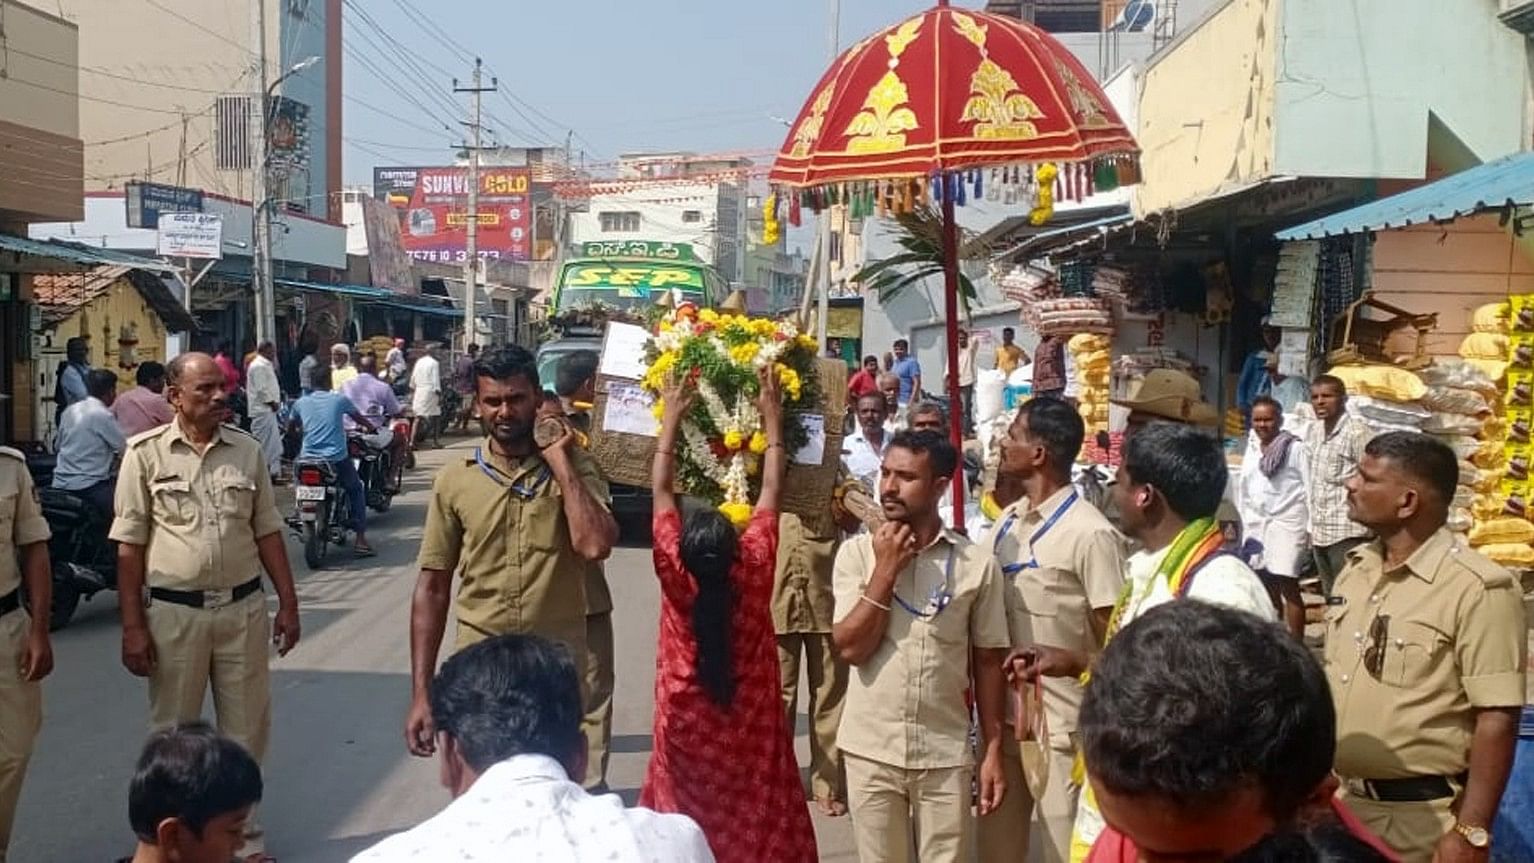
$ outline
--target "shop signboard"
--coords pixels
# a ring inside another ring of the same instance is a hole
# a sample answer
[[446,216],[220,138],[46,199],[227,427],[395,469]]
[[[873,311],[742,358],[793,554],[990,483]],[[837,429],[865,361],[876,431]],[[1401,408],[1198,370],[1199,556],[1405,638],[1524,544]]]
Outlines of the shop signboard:
[[161,215],[171,213],[201,213],[204,206],[203,194],[201,190],[154,183],[131,181],[125,184],[125,202],[128,228],[156,229]]
[[591,262],[571,264],[565,272],[562,287],[566,289],[613,290],[621,298],[644,298],[649,296],[652,290],[675,289],[700,292],[705,288],[702,270],[691,267],[671,267],[646,263],[612,264]]
[[[415,168],[376,168],[374,172],[374,195],[394,208],[399,217],[405,251],[416,260],[455,264],[466,260],[467,228],[470,221],[468,210],[468,169],[464,167],[423,167]],[[477,252],[481,259],[527,260],[531,258],[532,199],[530,170],[524,167],[484,167],[479,172],[477,215]]]
[[580,257],[611,257],[650,258],[662,260],[693,261],[698,260],[691,244],[640,240],[627,241],[589,241],[581,244]]
[[222,258],[222,217],[214,214],[192,213],[164,213],[159,216],[157,232],[157,254],[168,257],[218,260]]

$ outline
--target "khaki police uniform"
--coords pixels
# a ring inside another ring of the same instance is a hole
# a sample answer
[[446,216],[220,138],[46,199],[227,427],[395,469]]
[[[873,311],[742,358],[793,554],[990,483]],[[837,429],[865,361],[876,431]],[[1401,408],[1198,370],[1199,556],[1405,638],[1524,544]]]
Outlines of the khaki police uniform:
[[[1012,646],[1043,644],[1095,656],[1103,647],[1093,623],[1094,609],[1112,609],[1123,587],[1126,564],[1124,538],[1092,504],[1081,498],[1074,486],[1063,487],[1036,507],[1022,499],[1001,512],[989,541],[1006,582],[1007,616]],[[1076,678],[1047,678],[1042,682],[1049,748],[1048,780],[1043,798],[1033,801],[1025,780],[1016,735],[1009,726],[1003,737],[1007,771],[1007,793],[1000,809],[978,822],[980,863],[1019,860],[1034,842],[1027,860],[1068,861],[1079,788],[1070,782],[1078,744],[1076,729],[1084,689]]]
[[[850,671],[838,741],[845,762],[849,808],[862,863],[910,863],[913,844],[920,863],[955,863],[968,860],[973,846],[971,795],[973,756],[969,739],[970,711],[966,702],[971,648],[1005,649],[1009,646],[1004,585],[991,552],[947,528],[897,577],[886,629],[872,657]],[[857,606],[875,568],[872,537],[864,533],[845,542],[838,553],[834,569],[834,620],[841,621]],[[945,593],[950,597],[944,606],[938,600]]]
[[23,680],[20,667],[31,625],[27,611],[18,606],[22,577],[17,561],[20,547],[49,540],[51,535],[21,452],[0,446],[0,608],[9,609],[0,615],[0,863],[4,862],[24,776],[42,717],[41,684]]
[[780,663],[782,694],[788,728],[795,729],[801,664],[808,678],[810,719],[810,776],[813,797],[846,802],[841,761],[836,741],[847,684],[847,668],[836,659],[831,633],[834,602],[832,591],[832,572],[838,543],[835,537],[815,537],[795,514],[781,513],[779,519],[779,542],[771,607]]
[[[418,561],[421,569],[457,571],[461,579],[455,603],[457,622],[456,650],[493,636],[510,633],[536,634],[566,644],[586,689],[587,611],[586,588],[590,563],[575,552],[563,506],[563,492],[540,454],[512,460],[493,453],[488,439],[470,453],[441,467],[435,479]],[[608,486],[590,456],[575,448],[568,456],[587,493],[605,505],[609,498]]]
[[[585,684],[587,689],[586,708],[582,726],[588,745],[588,762],[584,785],[589,789],[605,789],[610,752],[613,704],[612,700],[615,687],[614,648],[612,619],[613,601],[605,576],[605,565],[599,561],[587,564],[585,583],[586,609],[586,659]],[[569,410],[567,401],[566,418],[574,428],[589,435],[592,427],[590,412]]]
[[266,751],[271,723],[269,672],[270,621],[260,581],[262,570],[256,540],[283,530],[260,443],[233,426],[220,426],[208,448],[200,454],[176,421],[129,439],[117,485],[112,541],[145,547],[146,621],[155,651],[155,665],[149,677],[151,725],[156,728],[200,718],[205,694],[211,685],[218,729],[262,760]]
[[[1436,843],[1455,825],[1454,804],[1468,770],[1476,710],[1524,705],[1527,632],[1518,583],[1507,571],[1468,548],[1446,530],[1440,528],[1401,565],[1386,572],[1378,540],[1351,550],[1333,592],[1342,603],[1328,608],[1325,665],[1336,706],[1338,743],[1335,763],[1346,804],[1408,863],[1431,860]],[[1375,674],[1365,657],[1381,649]]]

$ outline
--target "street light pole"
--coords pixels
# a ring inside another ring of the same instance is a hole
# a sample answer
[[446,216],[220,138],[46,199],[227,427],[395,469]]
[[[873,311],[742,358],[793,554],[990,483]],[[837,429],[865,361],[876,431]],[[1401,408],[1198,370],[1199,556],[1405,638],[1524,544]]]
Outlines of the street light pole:
[[252,126],[254,140],[252,196],[252,279],[256,303],[256,342],[275,341],[275,301],[272,270],[271,204],[268,181],[270,166],[270,123],[276,90],[289,77],[318,63],[321,58],[314,55],[296,63],[267,84],[265,0],[256,0],[255,5],[255,23],[261,93],[254,107],[256,116]]

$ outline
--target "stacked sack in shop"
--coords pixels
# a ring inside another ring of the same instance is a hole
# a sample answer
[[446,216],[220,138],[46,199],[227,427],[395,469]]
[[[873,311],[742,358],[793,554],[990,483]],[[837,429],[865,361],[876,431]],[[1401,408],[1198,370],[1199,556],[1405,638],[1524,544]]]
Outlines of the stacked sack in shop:
[[1534,410],[1534,297],[1514,296],[1508,302],[1479,307],[1472,315],[1472,332],[1461,345],[1460,354],[1494,385],[1486,390],[1490,410],[1481,437],[1496,444],[1499,457],[1495,472],[1498,482],[1494,490],[1477,499],[1474,505],[1477,520],[1469,538],[1472,545],[1492,560],[1517,570],[1534,568],[1534,485],[1530,464],[1534,459],[1530,441]]
[[1500,484],[1507,468],[1502,437],[1506,427],[1494,414],[1493,406],[1500,401],[1500,392],[1480,364],[1464,360],[1439,360],[1419,373],[1427,388],[1420,402],[1430,413],[1422,425],[1423,431],[1434,435],[1452,448],[1459,460],[1460,483],[1451,507],[1450,529],[1475,536],[1476,529],[1487,521],[1500,515],[1504,499],[1500,494]]
[[[1428,368],[1421,375],[1396,366],[1380,364],[1353,364],[1334,367],[1329,372],[1343,381],[1349,394],[1348,410],[1376,434],[1399,431],[1434,434],[1454,449],[1460,461],[1460,481],[1450,509],[1447,525],[1451,531],[1463,534],[1471,530],[1473,523],[1472,505],[1478,484],[1484,476],[1473,460],[1487,457],[1490,451],[1476,436],[1481,426],[1474,419],[1435,409],[1433,405],[1451,404],[1460,408],[1474,408],[1474,400],[1453,398],[1453,393],[1469,392],[1451,386],[1476,373],[1475,369],[1461,362]],[[1441,382],[1436,391],[1424,377]],[[1433,402],[1435,391],[1444,400]]]
[[1089,333],[1079,333],[1069,339],[1066,347],[1070,354],[1079,388],[1078,401],[1078,410],[1083,419],[1089,439],[1108,428],[1111,367],[1111,341],[1107,336]]

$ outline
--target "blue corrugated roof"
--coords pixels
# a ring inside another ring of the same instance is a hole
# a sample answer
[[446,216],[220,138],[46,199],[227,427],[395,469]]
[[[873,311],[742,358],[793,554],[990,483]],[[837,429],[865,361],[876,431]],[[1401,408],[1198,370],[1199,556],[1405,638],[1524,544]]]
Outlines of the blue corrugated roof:
[[340,295],[376,299],[386,299],[394,297],[395,293],[387,289],[361,285],[320,283],[295,279],[280,278],[273,280],[278,284],[306,291],[321,293],[331,293]]
[[120,266],[157,272],[166,272],[174,270],[174,266],[161,261],[133,255],[110,249],[89,247],[55,240],[36,240],[13,235],[0,233],[0,250],[21,254],[67,261],[85,266]]
[[1511,204],[1534,204],[1534,153],[1523,152],[1461,171],[1425,185],[1290,228],[1275,235],[1281,241],[1315,239],[1346,234],[1400,228],[1415,224],[1450,221],[1458,217]]
[[400,310],[427,316],[460,319],[464,316],[460,310],[448,307],[390,301],[375,301],[368,305]]

